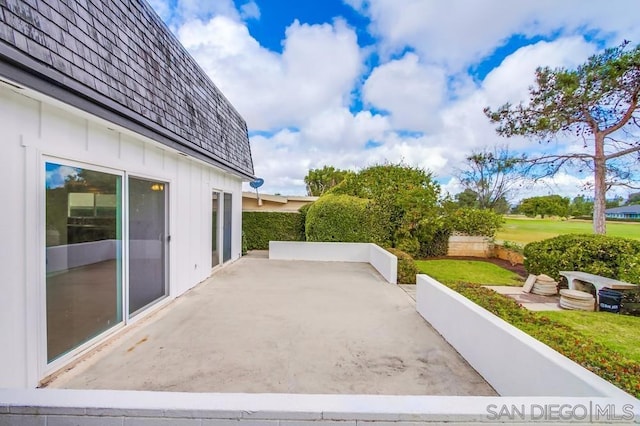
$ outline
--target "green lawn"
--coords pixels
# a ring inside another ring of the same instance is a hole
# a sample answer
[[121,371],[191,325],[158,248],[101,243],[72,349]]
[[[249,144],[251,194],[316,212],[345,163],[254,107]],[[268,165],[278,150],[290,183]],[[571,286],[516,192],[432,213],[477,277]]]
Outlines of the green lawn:
[[519,275],[488,262],[463,260],[419,260],[415,262],[420,273],[424,273],[445,284],[449,284],[459,282],[464,282],[488,285],[506,285],[515,286],[523,284],[523,280]]
[[628,358],[640,363],[640,317],[621,315],[602,312],[552,311],[539,314],[564,324],[587,335],[595,341],[618,352]]
[[[592,225],[590,221],[578,220],[542,219],[535,219],[520,217],[505,217],[505,223],[496,235],[496,240],[516,242],[523,245],[530,242],[551,238],[561,234],[578,233],[592,233]],[[636,239],[640,239],[640,223],[607,222],[607,235]]]

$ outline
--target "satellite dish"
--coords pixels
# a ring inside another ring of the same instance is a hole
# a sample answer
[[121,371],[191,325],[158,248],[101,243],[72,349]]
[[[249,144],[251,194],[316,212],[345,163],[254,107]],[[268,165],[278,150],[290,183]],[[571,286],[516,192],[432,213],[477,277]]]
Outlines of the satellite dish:
[[257,189],[260,187],[264,184],[264,179],[260,178],[258,178],[255,180],[250,182],[249,184],[252,188]]

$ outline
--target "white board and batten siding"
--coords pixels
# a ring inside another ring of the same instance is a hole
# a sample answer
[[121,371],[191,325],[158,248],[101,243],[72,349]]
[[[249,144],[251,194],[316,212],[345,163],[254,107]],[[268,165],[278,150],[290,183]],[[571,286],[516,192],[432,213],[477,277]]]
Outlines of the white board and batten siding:
[[44,220],[45,174],[44,161],[69,163],[75,165],[167,182],[169,186],[169,232],[171,236],[169,263],[169,299],[178,296],[208,277],[211,271],[211,192],[216,189],[233,195],[232,260],[241,256],[241,212],[242,204],[241,179],[203,162],[180,154],[163,145],[36,93],[0,83],[0,128],[3,153],[0,157],[0,171],[3,207],[0,214],[0,232],[4,240],[0,246],[0,264],[3,275],[0,285],[0,338],[3,348],[0,352],[0,387],[22,388],[35,386],[42,375],[42,346],[46,344],[44,324],[45,293],[44,268],[45,225]]

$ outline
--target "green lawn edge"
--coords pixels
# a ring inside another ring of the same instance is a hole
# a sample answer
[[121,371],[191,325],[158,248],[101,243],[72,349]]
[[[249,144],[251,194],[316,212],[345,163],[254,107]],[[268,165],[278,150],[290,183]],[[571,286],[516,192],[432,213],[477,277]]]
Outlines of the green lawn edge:
[[488,262],[480,260],[436,259],[416,260],[415,262],[419,272],[426,274],[443,283],[454,283],[459,281],[472,282],[485,285],[523,286],[523,279],[519,275],[515,273]]

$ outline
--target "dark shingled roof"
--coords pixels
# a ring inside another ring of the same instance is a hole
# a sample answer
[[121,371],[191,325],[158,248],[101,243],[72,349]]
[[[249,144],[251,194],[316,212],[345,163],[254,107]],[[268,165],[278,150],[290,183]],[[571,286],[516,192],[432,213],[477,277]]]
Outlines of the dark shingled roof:
[[627,205],[629,206],[624,206],[620,207],[612,208],[605,210],[605,213],[610,214],[640,214],[640,205]]
[[202,70],[147,3],[143,0],[0,0],[0,76],[68,103],[246,178],[253,178],[253,165],[245,121]]

